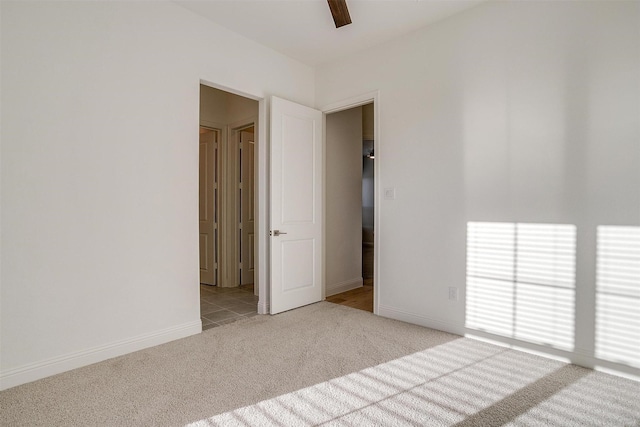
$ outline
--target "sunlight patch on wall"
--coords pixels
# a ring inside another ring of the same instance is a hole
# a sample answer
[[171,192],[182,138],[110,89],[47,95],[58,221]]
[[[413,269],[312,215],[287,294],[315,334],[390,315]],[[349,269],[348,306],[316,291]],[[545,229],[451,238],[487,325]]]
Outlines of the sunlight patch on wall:
[[597,231],[598,245],[597,253],[596,306],[596,357],[602,359],[634,366],[640,368],[640,227],[622,226],[599,226]]
[[559,224],[538,224],[469,222],[467,230],[467,276],[466,327],[561,349],[572,350],[574,345],[575,261],[576,229],[575,225]]

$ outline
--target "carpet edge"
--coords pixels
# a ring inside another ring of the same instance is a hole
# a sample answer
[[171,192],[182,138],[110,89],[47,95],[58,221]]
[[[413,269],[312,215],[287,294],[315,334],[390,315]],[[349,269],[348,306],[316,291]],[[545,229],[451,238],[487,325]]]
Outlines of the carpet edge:
[[197,334],[202,332],[202,322],[197,320],[123,340],[75,352],[0,372],[0,391],[41,379],[54,375],[109,359]]

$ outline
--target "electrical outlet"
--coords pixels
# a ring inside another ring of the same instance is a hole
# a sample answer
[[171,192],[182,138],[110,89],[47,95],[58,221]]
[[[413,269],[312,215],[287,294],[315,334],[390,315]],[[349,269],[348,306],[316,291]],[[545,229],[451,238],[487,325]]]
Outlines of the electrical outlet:
[[394,200],[396,196],[395,193],[395,187],[384,188],[384,199],[389,200]]
[[456,301],[458,301],[458,288],[456,287],[449,287],[449,300]]

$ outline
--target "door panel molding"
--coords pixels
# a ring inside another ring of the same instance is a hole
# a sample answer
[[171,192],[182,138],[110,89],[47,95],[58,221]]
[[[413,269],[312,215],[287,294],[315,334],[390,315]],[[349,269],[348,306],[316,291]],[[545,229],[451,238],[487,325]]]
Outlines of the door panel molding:
[[324,270],[323,265],[323,152],[324,148],[322,127],[323,117],[320,111],[276,97],[271,97],[271,141],[270,222],[272,233],[270,240],[271,313],[275,314],[322,300]]

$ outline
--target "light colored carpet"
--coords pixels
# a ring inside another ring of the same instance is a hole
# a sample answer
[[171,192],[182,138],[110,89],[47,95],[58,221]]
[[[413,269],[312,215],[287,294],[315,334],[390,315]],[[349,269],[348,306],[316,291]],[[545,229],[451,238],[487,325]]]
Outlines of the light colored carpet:
[[274,316],[258,316],[206,331],[202,334],[124,356],[0,392],[0,426],[100,425],[105,426],[150,425],[266,425],[289,426],[326,424],[331,425],[561,425],[640,426],[640,383],[428,329],[374,316],[369,313],[324,302]]

